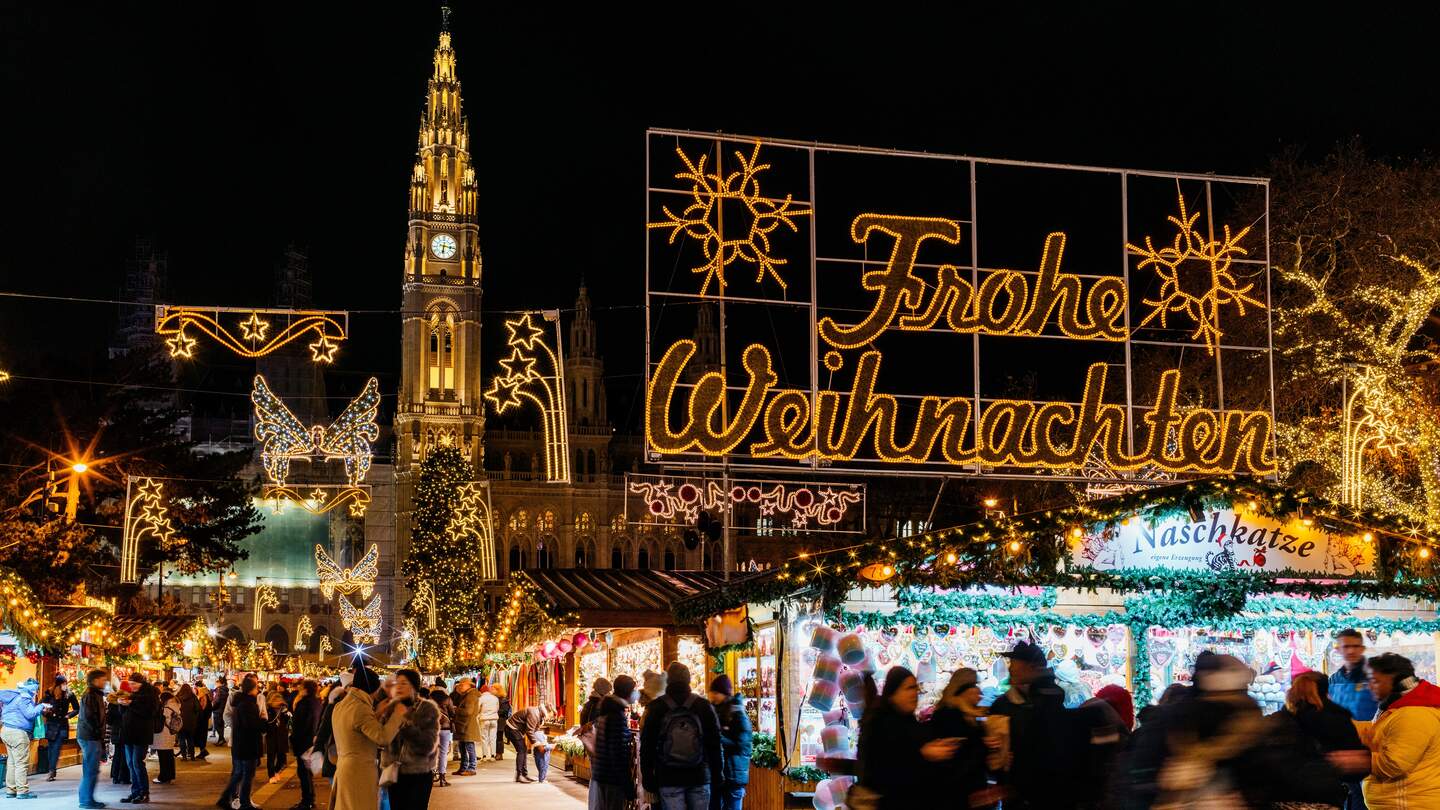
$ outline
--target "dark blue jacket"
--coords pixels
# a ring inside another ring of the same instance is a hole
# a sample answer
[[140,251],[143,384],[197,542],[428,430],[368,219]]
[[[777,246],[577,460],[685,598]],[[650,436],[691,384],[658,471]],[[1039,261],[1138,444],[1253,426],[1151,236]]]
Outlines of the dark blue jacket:
[[723,777],[726,784],[732,786],[747,786],[752,752],[752,725],[745,711],[741,696],[736,695],[715,706],[719,723],[724,760],[723,767]]
[[634,736],[626,717],[626,702],[613,696],[607,696],[598,703],[593,721],[595,730],[594,750],[591,779],[602,784],[625,788],[627,798],[635,798],[635,783],[632,770],[634,759]]
[[1353,668],[1343,666],[1329,676],[1329,699],[1349,711],[1355,721],[1373,721],[1379,707],[1368,685],[1365,662],[1361,663]]

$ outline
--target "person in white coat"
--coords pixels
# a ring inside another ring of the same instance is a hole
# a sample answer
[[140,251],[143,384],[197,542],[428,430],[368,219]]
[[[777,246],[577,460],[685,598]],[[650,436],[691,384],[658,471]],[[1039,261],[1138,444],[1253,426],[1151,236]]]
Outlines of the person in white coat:
[[158,776],[152,781],[156,784],[167,784],[175,779],[175,757],[176,735],[183,725],[182,710],[179,700],[172,692],[167,691],[161,694],[161,707],[162,721],[160,730],[154,733],[152,748],[156,753],[159,761]]
[[482,693],[479,700],[479,743],[480,751],[479,756],[482,761],[489,761],[495,757],[495,745],[499,716],[500,699],[487,688]]

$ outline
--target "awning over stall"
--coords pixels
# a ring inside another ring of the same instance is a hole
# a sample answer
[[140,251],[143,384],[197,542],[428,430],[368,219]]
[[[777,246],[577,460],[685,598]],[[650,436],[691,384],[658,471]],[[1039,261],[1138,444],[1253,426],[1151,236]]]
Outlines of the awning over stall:
[[711,572],[598,569],[532,569],[518,572],[516,576],[533,586],[533,595],[544,610],[552,615],[575,614],[577,625],[592,626],[664,627],[676,623],[671,608],[679,600],[721,587],[726,583],[723,575]]

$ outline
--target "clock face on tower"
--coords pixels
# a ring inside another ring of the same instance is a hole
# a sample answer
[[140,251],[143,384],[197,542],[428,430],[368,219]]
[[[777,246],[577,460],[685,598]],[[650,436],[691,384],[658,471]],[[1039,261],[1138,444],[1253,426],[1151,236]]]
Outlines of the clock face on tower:
[[454,237],[449,234],[436,234],[431,240],[430,248],[433,255],[438,259],[450,259],[456,254],[457,248],[457,243]]

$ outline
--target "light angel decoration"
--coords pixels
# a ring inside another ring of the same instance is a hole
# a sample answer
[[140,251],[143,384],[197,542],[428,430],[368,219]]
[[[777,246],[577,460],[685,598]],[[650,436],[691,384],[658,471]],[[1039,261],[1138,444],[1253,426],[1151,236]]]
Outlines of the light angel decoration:
[[[261,463],[271,483],[264,493],[266,499],[284,499],[301,504],[311,512],[324,512],[347,503],[352,516],[363,515],[370,496],[362,486],[371,466],[373,455],[372,443],[380,436],[377,420],[380,397],[378,379],[371,377],[360,393],[330,426],[306,426],[271,390],[263,376],[255,375],[251,397],[255,410],[255,437],[261,448]],[[292,461],[310,461],[343,460],[347,483],[334,498],[328,497],[324,487],[317,487],[320,496],[304,497],[287,484]]]
[[316,568],[322,595],[329,600],[337,592],[343,595],[359,592],[362,598],[369,598],[378,575],[379,546],[373,544],[363,557],[351,568],[343,568],[327,553],[323,546],[316,544],[315,551]]
[[378,644],[380,634],[382,601],[379,594],[375,594],[363,608],[358,608],[343,596],[339,600],[339,606],[342,623],[345,628],[351,631],[358,644]]

